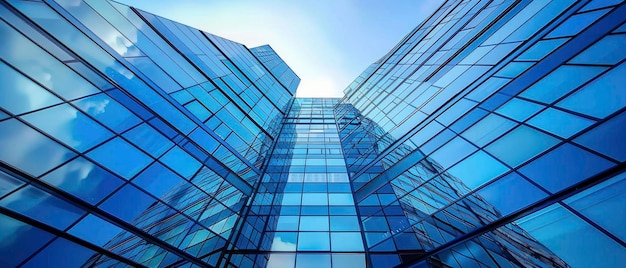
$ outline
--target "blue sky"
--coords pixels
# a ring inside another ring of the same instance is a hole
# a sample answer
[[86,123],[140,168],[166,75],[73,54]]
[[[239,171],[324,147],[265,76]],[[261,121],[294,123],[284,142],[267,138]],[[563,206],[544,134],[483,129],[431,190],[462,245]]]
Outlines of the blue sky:
[[181,0],[177,1],[133,0],[118,0],[118,1],[246,45],[250,48],[269,43],[302,80],[297,92],[297,97],[341,97],[345,88],[366,68],[385,54],[404,36],[432,13],[443,2],[435,0],[319,0],[299,1],[277,0],[237,0],[233,1],[219,0]]

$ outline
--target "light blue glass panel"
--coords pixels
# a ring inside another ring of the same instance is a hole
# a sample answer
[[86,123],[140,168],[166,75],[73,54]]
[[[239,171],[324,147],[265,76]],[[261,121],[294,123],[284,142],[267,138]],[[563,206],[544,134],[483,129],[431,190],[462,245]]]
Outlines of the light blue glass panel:
[[589,25],[595,21],[601,16],[605,14],[608,10],[599,10],[591,12],[584,13],[572,16],[562,23],[555,29],[548,34],[545,38],[551,38],[565,36],[571,36],[577,34]]
[[552,192],[557,192],[576,183],[584,180],[593,175],[614,165],[610,162],[570,144],[566,143],[523,167],[519,169],[520,172],[548,190]]
[[512,212],[516,211],[541,199],[547,197],[547,194],[536,187],[524,179],[516,173],[512,173],[494,182],[477,192],[476,195],[484,199],[489,204],[494,206],[500,214],[500,216],[505,216]]
[[626,249],[585,222],[560,205],[553,205],[538,212],[517,221],[518,225],[525,230],[540,243],[548,248],[567,263],[573,267],[619,267],[626,262]]
[[459,137],[457,137],[452,140],[430,155],[429,157],[445,169],[449,167],[468,155],[475,151],[477,148],[465,140]]
[[328,231],[329,229],[329,217],[327,216],[301,216],[299,230],[302,231]]
[[32,186],[27,186],[7,196],[0,201],[0,206],[4,207],[42,222],[59,229],[63,230],[76,221],[79,217],[86,212],[62,200]]
[[495,74],[498,76],[501,76],[509,78],[514,78],[521,74],[523,72],[527,70],[531,66],[535,64],[531,62],[511,62]]
[[593,0],[582,8],[581,9],[580,11],[585,11],[594,9],[601,8],[608,6],[615,5],[620,3],[624,1],[622,0]]
[[538,61],[559,47],[570,38],[561,38],[559,39],[543,40],[538,42],[518,57],[517,60],[523,60]]
[[551,108],[548,109],[537,115],[527,122],[530,125],[537,127],[564,138],[568,138],[596,122],[568,113]]
[[[23,266],[22,267],[36,268],[47,267],[82,267],[90,257],[94,256],[95,252],[89,249],[62,238],[57,238],[57,239],[36,255]],[[67,253],[71,251],[71,255]]]
[[87,156],[93,159],[97,162],[105,166],[126,179],[130,179],[151,162],[153,161],[150,157],[140,151],[136,148],[120,138],[117,137],[89,152]]
[[512,167],[515,167],[556,144],[559,140],[541,132],[522,125],[520,126],[485,148],[485,150],[492,154]]
[[122,229],[96,216],[89,214],[69,230],[68,233],[76,236],[98,246],[104,246],[108,242],[116,235],[121,233]]
[[24,184],[24,182],[5,173],[0,171],[0,198],[6,194],[10,192]]
[[543,108],[544,106],[523,100],[516,98],[514,98],[509,101],[496,110],[495,112],[508,117],[512,118],[521,122],[525,120],[533,115]]
[[123,134],[123,136],[150,154],[155,158],[161,156],[168,148],[172,147],[173,143],[154,129],[147,124],[144,123],[136,127]]
[[63,104],[40,111],[22,116],[24,120],[59,140],[79,151],[84,151],[91,148],[109,138],[114,134],[69,105]]
[[360,229],[358,218],[355,216],[330,216],[330,227],[331,231],[359,231]]
[[502,174],[508,170],[508,168],[482,151],[479,151],[462,161],[448,170],[448,173],[457,178],[466,186],[473,189],[494,178]]
[[612,65],[618,63],[626,57],[626,51],[623,46],[626,41],[626,34],[620,34],[616,35],[609,35],[596,42],[595,44],[585,50],[569,61],[569,63],[576,64],[603,64]]
[[624,139],[624,129],[626,125],[626,113],[623,113],[598,126],[577,138],[574,141],[596,151],[620,161],[626,161],[626,139]]
[[26,258],[50,241],[53,237],[50,233],[46,232],[4,215],[0,214],[0,242],[0,263],[6,267],[17,267]]
[[191,156],[186,152],[176,146],[167,153],[162,157],[161,156],[160,161],[167,165],[175,171],[182,175],[183,177],[188,179],[192,177],[198,170],[201,166],[201,163]]
[[303,193],[302,196],[302,205],[328,205],[328,197],[326,193]]
[[92,204],[96,203],[119,187],[124,182],[116,176],[101,168],[86,159],[79,157],[64,165],[45,176],[41,180],[49,184],[57,187],[80,198],[85,201]]
[[557,99],[571,91],[597,75],[606,69],[605,67],[577,66],[572,66],[564,65],[555,70],[545,77],[521,93],[520,96],[546,103],[551,103]]
[[273,254],[269,254],[269,259],[266,268],[288,268],[295,267],[295,263],[296,255],[295,253],[291,254],[279,253],[271,253]]
[[105,94],[99,94],[73,102],[76,106],[84,112],[90,115],[105,125],[120,133],[137,124],[141,121],[127,109]]
[[[45,87],[69,100],[100,91],[65,65],[20,34],[11,29],[5,23],[0,23],[0,36],[3,36],[3,41],[0,45],[0,57]],[[12,81],[3,79],[1,81]],[[25,92],[30,89],[25,89]],[[44,95],[39,97],[46,97]]]
[[39,176],[49,170],[72,158],[75,154],[68,149],[20,122],[14,119],[0,122],[0,158],[4,162],[35,176]]
[[299,193],[286,193],[282,195],[284,196],[283,197],[281,205],[300,205],[301,203],[301,194]]
[[602,76],[566,98],[557,104],[557,106],[574,111],[599,118],[603,118],[626,106],[626,91],[622,89],[626,81],[624,74],[626,71],[626,64],[622,64]]
[[277,225],[276,230],[279,231],[297,231],[299,226],[299,216],[279,216]]
[[331,251],[364,251],[363,244],[363,240],[360,232],[331,232]]
[[0,61],[0,81],[2,81],[2,86],[0,86],[0,94],[3,98],[0,98],[0,107],[1,107],[14,114],[21,114],[26,112],[56,104],[61,102],[61,100],[49,92],[3,63]]
[[330,193],[332,194],[328,194],[329,204],[330,205],[354,205],[354,201],[352,195],[350,194]]
[[296,268],[331,268],[331,257],[330,254],[318,254],[302,253],[298,253],[296,261]]
[[297,239],[298,232],[275,232],[274,235],[271,246],[271,251],[296,251]]
[[596,223],[624,241],[626,241],[626,229],[622,228],[626,225],[626,210],[623,209],[624,204],[626,204],[626,172],[619,175],[565,200],[564,202],[584,215]]
[[352,268],[366,268],[366,262],[364,254],[351,254],[333,253],[332,256],[332,262],[334,266],[332,267],[340,267],[349,265]]
[[480,147],[484,146],[489,143],[494,139],[501,135],[512,128],[517,124],[515,122],[494,114],[489,114],[489,115],[461,134],[461,135]]
[[298,243],[297,250],[323,251],[330,251],[330,240],[328,232],[299,232]]
[[2,120],[10,117],[11,116],[6,113],[0,110],[0,121]]

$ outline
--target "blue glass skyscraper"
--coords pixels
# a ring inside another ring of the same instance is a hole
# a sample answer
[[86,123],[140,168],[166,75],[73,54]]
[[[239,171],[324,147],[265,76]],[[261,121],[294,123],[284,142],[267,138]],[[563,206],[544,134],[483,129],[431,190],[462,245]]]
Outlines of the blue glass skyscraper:
[[12,0],[0,2],[0,225],[0,267],[301,267],[618,267],[626,262],[626,217],[624,207],[626,200],[626,78],[626,3],[609,0],[514,1],[452,0],[443,2],[441,7],[350,84],[341,99],[294,98],[300,79],[269,45],[252,48],[115,2],[95,0],[61,0],[27,1]]

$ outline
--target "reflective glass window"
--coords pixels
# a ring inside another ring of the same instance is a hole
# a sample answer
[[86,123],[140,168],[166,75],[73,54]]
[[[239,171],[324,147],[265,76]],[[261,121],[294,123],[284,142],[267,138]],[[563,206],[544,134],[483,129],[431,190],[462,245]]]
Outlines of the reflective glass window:
[[[69,233],[96,245],[101,246],[105,245],[108,242],[116,235],[120,234],[123,231],[120,228],[96,216],[89,214],[79,222],[71,228],[68,232]],[[99,230],[96,232],[93,230]]]
[[24,184],[24,182],[5,173],[0,171],[0,198],[6,194],[10,192]]
[[500,114],[514,119],[519,121],[523,121],[530,117],[536,113],[544,107],[544,106],[516,98],[514,98],[509,101],[496,110],[495,112]]
[[127,179],[131,178],[152,161],[152,159],[136,148],[120,138],[118,137],[111,140],[91,151],[87,155],[99,163],[107,167],[118,174]]
[[191,178],[198,170],[201,166],[201,163],[177,146],[173,148],[162,157],[160,159],[163,163],[171,168],[186,178]]
[[626,50],[623,49],[623,44],[626,43],[626,34],[619,34],[617,35],[609,35],[596,42],[595,44],[585,50],[569,61],[569,63],[576,64],[603,64],[612,65],[617,63],[626,58]]
[[595,121],[584,118],[575,115],[551,108],[548,109],[537,115],[528,121],[528,124],[537,127],[564,138],[568,138],[594,123]]
[[603,118],[626,106],[626,91],[623,90],[623,86],[626,80],[623,75],[626,71],[626,64],[622,64],[599,78],[569,96],[557,104],[557,106],[574,111],[599,118]]
[[520,172],[547,189],[552,192],[557,192],[584,179],[612,166],[611,162],[576,147],[568,143],[566,143],[525,166],[520,168]]
[[274,253],[270,254],[269,255],[269,259],[267,263],[267,268],[280,268],[295,267],[295,264],[296,254]]
[[359,231],[360,229],[358,218],[355,216],[330,216],[330,227],[331,231]]
[[574,140],[577,143],[596,151],[615,159],[622,161],[626,161],[626,139],[624,139],[623,131],[626,124],[626,112],[619,115],[585,133]]
[[296,268],[331,268],[331,259],[330,254],[318,254],[302,253],[298,253],[296,261]]
[[84,151],[111,137],[112,133],[91,119],[81,112],[66,104],[64,104],[22,116],[22,118],[31,124],[63,142],[68,145],[80,151]]
[[528,49],[516,59],[520,60],[525,60],[538,61],[553,51],[560,46],[570,38],[562,38],[558,39],[543,40],[538,42]]
[[626,241],[626,230],[622,227],[626,226],[626,210],[623,209],[623,205],[626,204],[626,172],[619,175],[565,200],[564,202],[582,214],[624,241]]
[[569,211],[559,205],[553,205],[538,212],[517,221],[518,225],[530,234],[535,239],[540,243],[548,248],[567,263],[573,267],[618,267],[626,262],[626,249]]
[[520,126],[485,148],[485,150],[492,154],[496,157],[513,167],[518,165],[558,143],[559,140],[543,133],[525,126]]
[[546,103],[551,103],[565,94],[569,92],[600,73],[606,69],[605,67],[579,66],[570,66],[566,65],[560,67],[521,93],[520,96]]
[[61,100],[40,86],[0,61],[0,80],[2,81],[2,85],[0,88],[0,94],[3,96],[0,99],[0,107],[1,107],[14,114],[20,114],[37,109],[53,105],[61,102]]
[[499,216],[504,216],[510,213],[518,210],[543,198],[547,197],[547,194],[536,187],[524,179],[516,173],[512,173],[501,178],[482,189],[477,192],[476,195],[486,200],[488,204],[493,205],[499,213]]
[[344,266],[348,265],[353,268],[364,268],[366,267],[366,263],[364,254],[351,254],[333,253],[332,256],[332,262],[335,268],[336,267]]
[[4,215],[0,214],[0,237],[0,263],[7,267],[16,267],[30,255],[47,243],[54,237],[51,234],[29,225]]
[[451,175],[459,179],[463,184],[471,189],[475,188],[507,171],[507,167],[482,151],[478,151],[471,156],[462,161],[448,170]]
[[301,216],[299,230],[302,231],[328,231],[329,229],[329,217],[327,216]]
[[5,162],[30,174],[38,176],[51,169],[72,158],[75,154],[63,146],[22,123],[14,119],[0,122],[0,159]]
[[69,203],[32,186],[26,186],[0,200],[0,205],[7,208],[55,227],[62,230],[77,220],[85,212]]
[[570,36],[575,35],[582,31],[586,27],[595,21],[601,16],[605,14],[608,10],[600,10],[579,14],[572,16],[565,21],[561,23],[558,27],[549,33],[545,38],[551,38],[563,36]]
[[121,189],[102,203],[99,207],[129,223],[147,209],[148,207],[156,204],[156,200],[131,185],[126,185]]
[[72,102],[84,112],[90,115],[105,125],[120,133],[137,124],[141,121],[127,109],[105,94],[100,94]]
[[173,189],[177,189],[176,186],[180,186],[186,183],[183,179],[159,163],[157,161],[149,167],[135,178],[133,182],[141,188],[152,194],[158,198],[167,192]]
[[79,157],[64,165],[45,176],[40,180],[57,187],[78,197],[89,203],[94,204],[98,202],[107,195],[115,190],[122,184],[122,180],[116,176],[101,168],[86,159]]
[[165,151],[174,144],[168,139],[151,127],[148,124],[144,123],[126,132],[123,136],[138,146],[146,151],[154,157],[158,157],[162,155]]
[[447,168],[454,164],[463,158],[470,154],[477,149],[477,148],[465,140],[459,137],[457,137],[452,140],[430,155],[430,159],[431,158],[441,166],[444,168]]
[[[95,254],[94,251],[62,238],[58,238],[50,244],[26,263],[23,267],[30,267],[34,268],[55,266],[64,267],[80,267],[85,264],[87,260]],[[71,251],[71,255],[67,253]]]
[[496,138],[512,128],[517,124],[512,121],[497,115],[493,114],[489,114],[489,115],[461,134],[466,138],[475,144],[481,147],[487,144]]
[[331,251],[364,251],[363,244],[363,240],[360,232],[331,232]]
[[275,232],[274,235],[271,246],[271,251],[296,251],[297,239],[298,233],[296,232]]
[[330,240],[328,232],[299,232],[298,243],[297,250],[323,251],[330,251]]
[[277,225],[276,230],[279,231],[296,231],[298,230],[299,222],[299,216],[279,216]]

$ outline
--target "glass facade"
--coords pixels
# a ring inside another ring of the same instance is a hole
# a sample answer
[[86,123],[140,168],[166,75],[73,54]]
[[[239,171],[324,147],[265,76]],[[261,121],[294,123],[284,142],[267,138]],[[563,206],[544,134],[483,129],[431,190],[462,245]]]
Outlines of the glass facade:
[[11,0],[0,2],[0,261],[2,267],[346,267],[618,267],[626,262],[626,203],[626,49],[626,4],[612,0],[573,1],[453,0],[443,2],[440,8],[347,86],[343,99],[307,99],[294,97],[300,79],[269,45],[252,48],[115,2],[96,0],[60,0],[28,1]]

